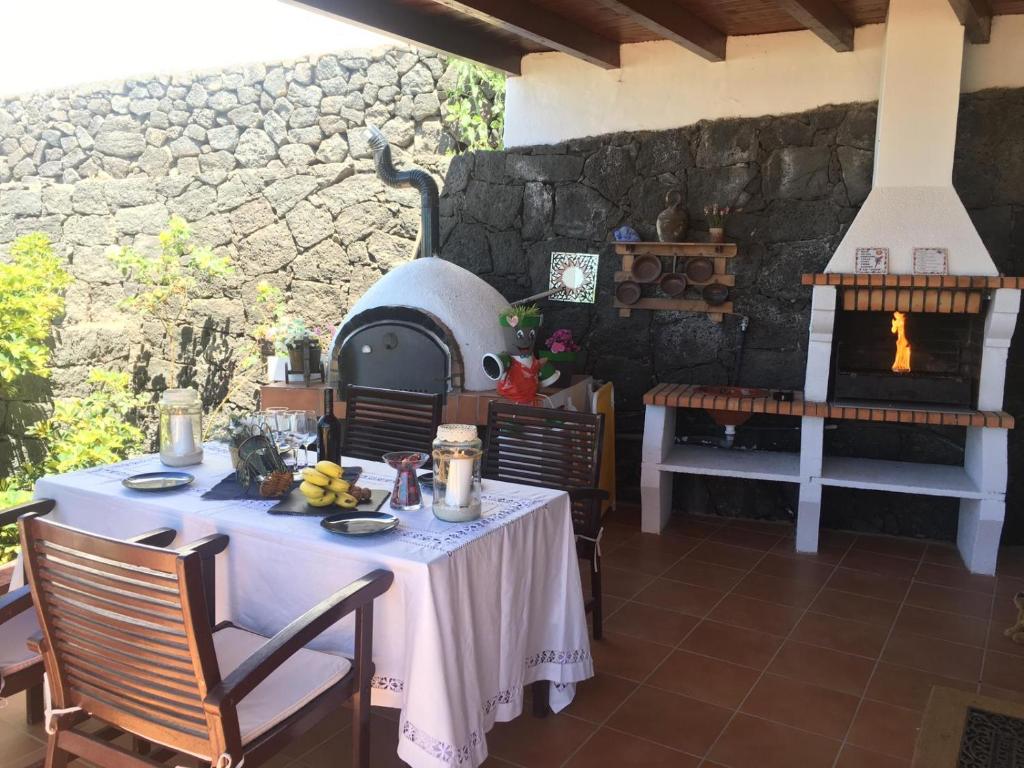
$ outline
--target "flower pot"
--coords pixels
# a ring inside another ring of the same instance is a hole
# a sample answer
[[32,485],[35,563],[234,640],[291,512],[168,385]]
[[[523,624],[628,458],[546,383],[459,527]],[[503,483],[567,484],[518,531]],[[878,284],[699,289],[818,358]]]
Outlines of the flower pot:
[[709,227],[709,241],[712,243],[723,243],[725,240],[725,234],[724,227]]
[[315,342],[308,342],[288,346],[289,373],[318,373],[320,368],[321,355],[319,343]]

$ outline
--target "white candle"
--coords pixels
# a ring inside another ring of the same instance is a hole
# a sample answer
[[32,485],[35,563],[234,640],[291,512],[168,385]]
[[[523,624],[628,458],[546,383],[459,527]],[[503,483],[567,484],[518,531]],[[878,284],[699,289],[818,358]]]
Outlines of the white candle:
[[177,414],[169,416],[169,425],[172,451],[174,455],[183,457],[192,454],[196,449],[191,416],[186,414]]
[[445,504],[454,507],[463,507],[469,504],[473,478],[474,458],[452,458],[448,460],[447,481],[445,491]]

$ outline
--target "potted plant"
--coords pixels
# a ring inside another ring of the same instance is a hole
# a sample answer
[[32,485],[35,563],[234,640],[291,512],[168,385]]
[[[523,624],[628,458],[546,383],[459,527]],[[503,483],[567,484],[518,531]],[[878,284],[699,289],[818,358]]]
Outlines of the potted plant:
[[321,347],[320,338],[315,331],[311,328],[300,318],[293,318],[288,320],[282,329],[279,336],[280,342],[289,359],[289,373],[311,373],[319,371],[321,359]]
[[704,213],[708,224],[709,232],[709,240],[713,243],[720,243],[724,242],[724,236],[725,220],[732,210],[728,207],[722,207],[717,203],[704,207]]
[[572,331],[566,328],[562,328],[554,331],[548,338],[545,343],[547,351],[542,354],[560,373],[557,384],[563,386],[569,386],[571,380],[577,369],[577,362],[580,348],[573,338]]

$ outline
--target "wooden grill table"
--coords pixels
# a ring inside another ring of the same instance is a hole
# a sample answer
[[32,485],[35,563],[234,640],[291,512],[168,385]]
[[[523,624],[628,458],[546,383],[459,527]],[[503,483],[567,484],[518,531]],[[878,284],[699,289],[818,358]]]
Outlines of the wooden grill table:
[[[401,709],[398,755],[411,766],[478,766],[487,758],[485,734],[495,722],[513,719],[522,712],[523,687],[538,680],[552,680],[550,704],[558,712],[572,700],[576,682],[591,677],[593,672],[568,496],[563,492],[484,480],[482,519],[466,524],[443,523],[432,516],[427,493],[423,510],[398,514],[402,522],[395,531],[364,538],[337,537],[320,528],[320,518],[267,515],[273,500],[211,501],[200,496],[232,471],[225,446],[206,445],[204,464],[188,468],[197,481],[183,490],[146,494],[124,488],[120,480],[134,474],[162,469],[156,455],[39,480],[36,495],[57,501],[53,519],[88,531],[123,538],[164,525],[178,530],[177,545],[216,532],[232,538],[226,553],[217,558],[218,620],[227,620],[269,636],[345,584],[379,567],[394,572],[394,586],[375,603],[372,704]],[[310,648],[352,656],[354,622],[348,617],[323,634]],[[360,486],[390,490],[395,473],[382,463],[346,461],[364,467]]]

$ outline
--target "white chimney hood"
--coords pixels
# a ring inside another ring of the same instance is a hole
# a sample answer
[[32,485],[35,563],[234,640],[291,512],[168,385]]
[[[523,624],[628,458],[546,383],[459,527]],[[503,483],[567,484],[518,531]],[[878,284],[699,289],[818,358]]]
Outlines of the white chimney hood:
[[891,0],[888,12],[878,114],[872,190],[826,268],[825,272],[855,273],[855,249],[863,247],[888,247],[890,274],[911,274],[914,247],[940,247],[949,249],[949,275],[998,275],[997,269],[951,183],[964,49],[964,30],[947,0]]

